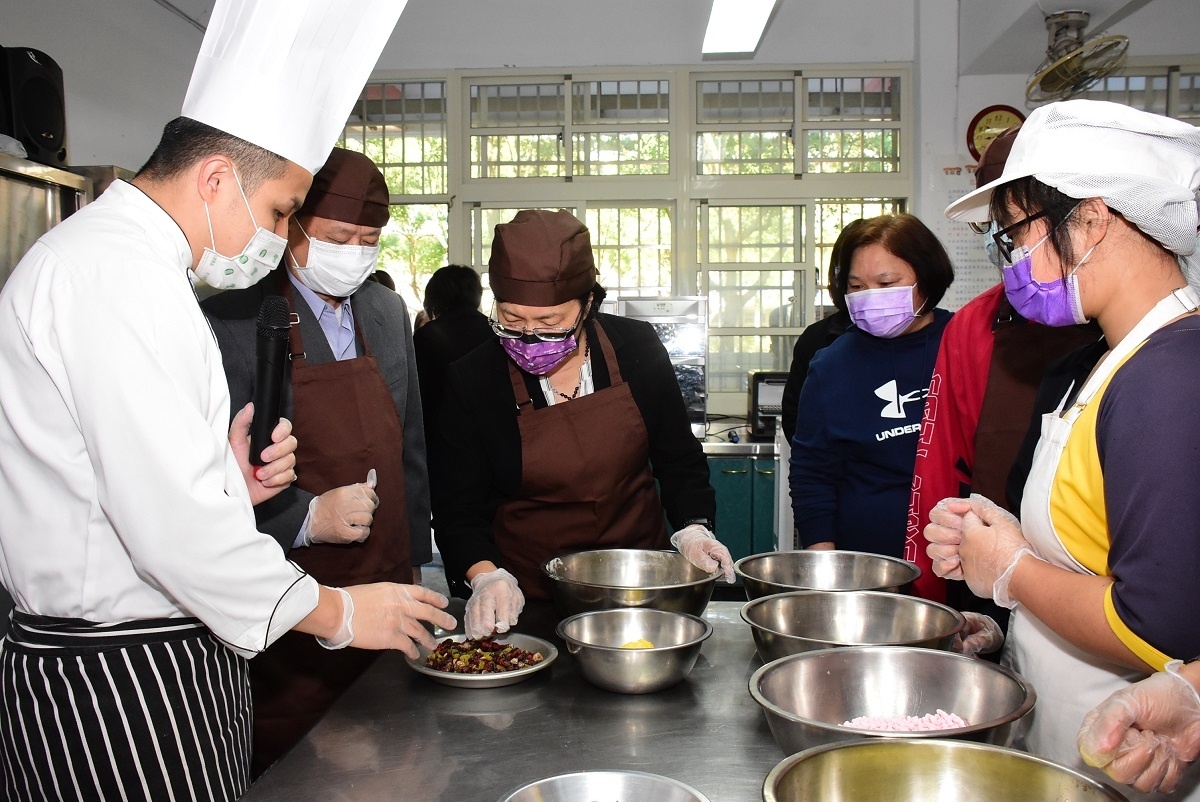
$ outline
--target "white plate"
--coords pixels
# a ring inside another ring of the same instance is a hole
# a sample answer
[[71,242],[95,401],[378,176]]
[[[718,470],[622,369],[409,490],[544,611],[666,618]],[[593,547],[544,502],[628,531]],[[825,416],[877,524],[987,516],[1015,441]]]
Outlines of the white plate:
[[[416,671],[440,683],[455,687],[478,688],[493,688],[516,684],[543,670],[553,663],[558,654],[557,648],[550,642],[533,636],[517,633],[507,633],[503,636],[494,638],[496,642],[512,646],[543,655],[543,660],[532,666],[508,672],[489,674],[461,674],[437,670],[424,665],[430,651],[421,647],[419,659],[405,658],[408,665]],[[438,643],[448,639],[461,643],[468,639],[465,635],[459,634],[438,638]]]

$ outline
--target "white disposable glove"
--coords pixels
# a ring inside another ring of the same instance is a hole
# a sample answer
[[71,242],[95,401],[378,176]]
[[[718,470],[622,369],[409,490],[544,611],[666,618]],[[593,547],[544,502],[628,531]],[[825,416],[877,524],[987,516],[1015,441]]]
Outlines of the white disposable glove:
[[971,657],[981,654],[993,653],[1001,648],[1004,642],[1004,636],[997,622],[989,616],[973,612],[963,611],[962,615],[966,618],[966,627],[956,636],[952,651]]
[[526,601],[515,577],[503,568],[477,574],[469,583],[472,589],[472,594],[466,606],[464,619],[466,636],[470,638],[481,638],[508,631],[516,623]]
[[313,498],[309,506],[309,512],[303,533],[303,542],[306,547],[316,543],[344,544],[363,541],[369,536],[374,512],[380,503],[374,489],[376,485],[376,469],[370,469],[365,482],[335,488]]
[[419,656],[418,644],[432,650],[438,644],[422,621],[447,630],[456,628],[456,619],[443,611],[449,602],[443,595],[424,587],[391,583],[376,583],[334,589],[343,597],[342,626],[333,639],[316,638],[324,648],[337,649],[351,645],[357,648],[373,650],[397,649],[416,660]]
[[1077,738],[1078,748],[1085,762],[1102,769],[1116,781],[1130,785],[1142,792],[1172,792],[1186,768],[1200,753],[1200,696],[1193,685],[1180,674],[1181,661],[1171,661],[1164,671],[1114,693],[1085,716]]
[[670,542],[689,562],[703,570],[710,573],[720,570],[726,582],[730,583],[734,581],[733,561],[728,548],[719,542],[707,528],[699,524],[692,524],[671,535]]
[[930,511],[930,523],[925,530],[925,538],[931,542],[926,552],[932,558],[935,574],[951,579],[965,579],[970,589],[978,596],[993,599],[998,605],[1011,609],[1017,605],[1008,592],[1011,579],[1021,558],[1027,556],[1037,558],[1022,534],[1019,520],[993,502],[974,493],[968,501],[960,499],[944,499]]

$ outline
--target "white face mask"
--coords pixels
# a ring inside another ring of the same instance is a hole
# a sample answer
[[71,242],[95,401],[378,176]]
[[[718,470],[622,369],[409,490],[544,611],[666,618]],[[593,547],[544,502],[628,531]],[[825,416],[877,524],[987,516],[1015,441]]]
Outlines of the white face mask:
[[358,290],[375,268],[380,246],[359,246],[329,243],[309,237],[297,220],[297,226],[309,241],[307,265],[300,265],[292,253],[292,258],[296,265],[296,274],[300,281],[315,292],[339,298],[348,297]]
[[287,244],[284,238],[257,225],[235,170],[234,177],[256,231],[236,257],[227,257],[215,252],[215,243],[208,204],[205,202],[206,217],[210,231],[211,248],[205,248],[200,260],[194,271],[198,278],[213,287],[220,289],[241,289],[254,285],[278,265]]

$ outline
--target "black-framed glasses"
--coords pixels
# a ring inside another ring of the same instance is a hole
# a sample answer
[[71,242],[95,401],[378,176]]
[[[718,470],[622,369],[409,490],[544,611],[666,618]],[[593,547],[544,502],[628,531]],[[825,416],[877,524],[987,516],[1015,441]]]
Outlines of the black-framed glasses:
[[569,338],[576,330],[582,320],[584,310],[582,307],[574,324],[569,328],[555,327],[515,328],[502,325],[494,316],[489,316],[489,323],[492,329],[499,337],[507,339],[518,339],[529,335],[544,342],[562,342]]
[[1005,262],[1011,264],[1011,256],[1015,246],[1010,234],[1020,228],[1048,214],[1047,210],[1043,210],[1026,217],[1019,221],[998,231],[991,235],[1001,255]]

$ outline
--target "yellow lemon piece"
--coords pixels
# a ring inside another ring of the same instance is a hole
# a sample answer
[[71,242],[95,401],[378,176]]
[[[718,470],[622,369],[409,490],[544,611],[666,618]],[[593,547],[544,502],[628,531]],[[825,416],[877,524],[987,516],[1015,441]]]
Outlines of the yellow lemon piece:
[[654,648],[654,644],[650,641],[645,639],[638,639],[622,645],[620,648],[627,649],[641,649]]

